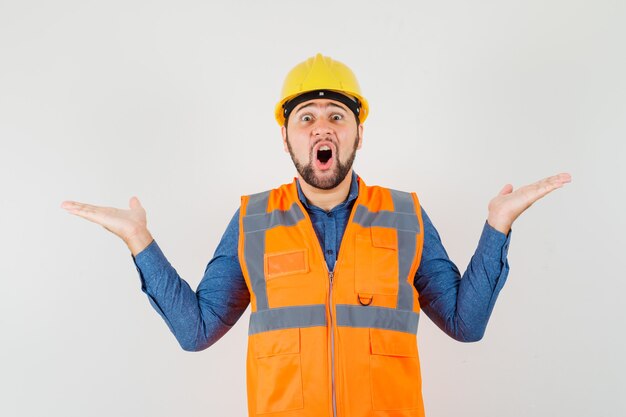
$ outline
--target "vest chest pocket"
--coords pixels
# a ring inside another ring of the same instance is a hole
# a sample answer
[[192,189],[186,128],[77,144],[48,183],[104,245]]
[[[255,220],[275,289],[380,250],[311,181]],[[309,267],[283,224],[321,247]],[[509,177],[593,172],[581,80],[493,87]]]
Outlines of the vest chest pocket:
[[395,229],[374,226],[364,229],[356,234],[355,247],[355,291],[359,294],[371,294],[394,295],[398,293],[399,280],[398,251],[398,244],[397,233]]
[[300,348],[300,328],[291,328],[260,333],[253,336],[257,375],[256,390],[256,413],[260,414],[300,409],[304,407],[303,400],[302,375]]
[[420,407],[422,403],[421,394],[421,380],[416,338],[414,334],[395,331],[377,329],[371,328],[370,333],[370,345],[371,349],[370,362],[370,382],[372,398],[372,403],[374,410],[388,410],[411,409]]
[[308,256],[306,249],[297,249],[297,250],[273,253],[266,253],[264,256],[264,271],[267,281],[282,276],[309,272]]

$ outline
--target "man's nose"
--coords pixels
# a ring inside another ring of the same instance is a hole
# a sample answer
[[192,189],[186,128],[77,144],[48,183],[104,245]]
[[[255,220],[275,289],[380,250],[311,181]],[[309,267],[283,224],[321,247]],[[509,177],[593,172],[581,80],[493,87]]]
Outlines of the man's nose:
[[316,136],[326,136],[332,133],[332,129],[330,123],[325,120],[321,119],[316,121],[315,125],[313,127],[312,133]]

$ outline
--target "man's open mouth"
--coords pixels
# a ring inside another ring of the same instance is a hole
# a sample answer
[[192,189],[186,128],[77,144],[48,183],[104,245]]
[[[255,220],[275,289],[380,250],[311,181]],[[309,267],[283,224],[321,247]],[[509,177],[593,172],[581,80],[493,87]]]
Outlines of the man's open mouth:
[[317,152],[317,159],[321,161],[322,163],[326,163],[332,156],[332,151],[329,146],[325,145],[321,147],[320,147]]
[[319,168],[323,170],[327,169],[331,166],[332,162],[333,154],[332,148],[328,145],[325,144],[318,147],[315,153],[316,155],[316,164]]

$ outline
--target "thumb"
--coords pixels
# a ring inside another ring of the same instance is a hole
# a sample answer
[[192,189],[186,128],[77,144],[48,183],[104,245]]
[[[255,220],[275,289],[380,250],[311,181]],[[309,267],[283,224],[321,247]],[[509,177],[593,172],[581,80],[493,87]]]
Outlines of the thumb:
[[129,203],[129,207],[132,209],[143,208],[139,200],[136,196],[134,196],[130,198]]
[[499,195],[505,195],[510,194],[513,190],[513,188],[512,184],[507,184],[500,190]]

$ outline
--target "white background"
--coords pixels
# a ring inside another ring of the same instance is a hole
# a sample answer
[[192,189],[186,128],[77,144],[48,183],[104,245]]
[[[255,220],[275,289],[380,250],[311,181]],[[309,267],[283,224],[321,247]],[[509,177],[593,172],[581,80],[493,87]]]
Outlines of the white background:
[[241,196],[291,181],[296,172],[282,146],[273,111],[285,75],[295,64],[319,52],[345,63],[355,71],[372,109],[354,168],[367,182],[416,192],[462,273],[474,251],[487,214],[487,203],[508,181],[517,187],[563,171],[572,173],[573,182],[542,199],[515,221],[509,255],[511,270],[482,342],[465,344],[450,339],[423,315],[418,332],[427,416],[623,416],[626,380],[624,320],[624,170],[618,167],[626,155],[626,4],[622,1],[447,1],[436,2],[243,1],[0,1],[0,281],[0,416],[245,416],[245,356],[248,313],[213,347],[197,354],[183,351],[140,289],[139,275],[123,242],[99,226],[65,212],[59,205],[64,199],[125,208],[131,195],[137,195],[147,210],[150,231],[181,276],[195,289]]

